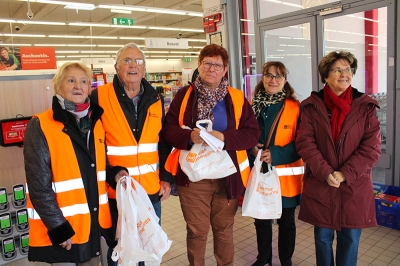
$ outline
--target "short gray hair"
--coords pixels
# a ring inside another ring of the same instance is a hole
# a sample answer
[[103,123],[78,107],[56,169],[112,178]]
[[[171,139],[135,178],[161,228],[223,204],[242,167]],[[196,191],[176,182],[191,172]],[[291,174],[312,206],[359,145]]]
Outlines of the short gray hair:
[[117,51],[116,56],[116,60],[115,58],[116,64],[119,60],[119,59],[121,52],[127,49],[131,48],[138,49],[142,54],[144,60],[146,63],[146,57],[143,51],[134,43],[129,43],[125,45]]

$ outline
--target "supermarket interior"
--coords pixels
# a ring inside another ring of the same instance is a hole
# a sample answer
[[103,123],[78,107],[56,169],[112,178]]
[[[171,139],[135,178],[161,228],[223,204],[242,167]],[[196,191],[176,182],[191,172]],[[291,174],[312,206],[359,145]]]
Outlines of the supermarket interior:
[[[229,85],[243,91],[248,101],[252,101],[255,87],[262,77],[262,65],[269,61],[281,61],[289,70],[287,79],[294,88],[296,96],[301,102],[313,92],[323,89],[318,72],[318,65],[322,58],[331,51],[347,50],[358,58],[358,69],[351,82],[354,87],[378,101],[379,107],[377,114],[380,123],[382,154],[372,169],[372,177],[378,226],[363,229],[358,254],[358,266],[400,266],[400,136],[400,59],[400,7],[399,1],[387,0],[281,0],[128,0],[118,1],[94,0],[90,1],[0,0],[0,46],[1,52],[0,75],[0,247],[0,265],[20,266],[27,265],[47,265],[39,262],[29,262],[27,258],[29,247],[29,226],[25,192],[25,175],[23,151],[24,130],[31,117],[50,108],[54,91],[52,79],[60,66],[66,62],[81,61],[91,68],[93,73],[92,88],[112,82],[115,73],[115,53],[127,43],[135,42],[145,55],[145,78],[165,99],[164,106],[167,111],[177,91],[191,82],[193,74],[199,65],[198,56],[204,46],[211,43],[220,45],[227,49],[229,56],[228,73]],[[169,251],[164,255],[161,265],[189,265],[186,250],[186,227],[178,196],[170,196],[162,205],[162,228],[173,242]],[[257,242],[253,218],[243,216],[239,206],[234,223],[235,266],[253,265],[257,255]],[[296,244],[292,265],[316,265],[313,226],[296,218]],[[206,265],[217,265],[213,250],[213,235],[211,229],[207,238]],[[273,266],[281,265],[278,256],[278,224],[273,225]],[[106,244],[102,241],[101,265],[107,265],[105,258]],[[6,135],[14,125],[24,125],[16,131]],[[10,59],[17,67],[11,70]]]

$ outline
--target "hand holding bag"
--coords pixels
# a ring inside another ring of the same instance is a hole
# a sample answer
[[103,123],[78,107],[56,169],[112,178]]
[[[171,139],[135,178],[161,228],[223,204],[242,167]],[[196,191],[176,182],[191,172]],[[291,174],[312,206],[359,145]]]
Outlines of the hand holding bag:
[[[237,170],[232,160],[226,150],[218,151],[218,145],[215,146],[205,145],[201,144],[194,144],[190,151],[184,150],[180,150],[179,161],[182,170],[188,177],[190,181],[195,182],[199,181],[203,179],[217,179],[222,178],[237,172]],[[209,134],[208,139],[216,138]],[[202,122],[212,122],[208,120]],[[206,130],[203,127],[202,130]]]
[[242,206],[242,216],[248,216],[259,219],[277,219],[281,217],[282,211],[282,202],[279,178],[275,168],[268,163],[268,172],[264,174],[260,171],[262,167],[262,163],[260,160],[262,150],[259,150],[256,158],[254,162],[254,166],[251,171]]
[[[150,266],[160,265],[163,256],[170,248],[172,241],[168,240],[167,236],[158,223],[159,219],[156,215],[150,200],[142,186],[128,175],[124,181],[122,177],[118,182],[116,193],[117,205],[119,214],[117,228],[117,235],[118,243],[113,252],[112,259],[122,265],[129,265],[136,266],[136,263],[143,261]],[[126,188],[122,185],[122,181],[126,183]]]

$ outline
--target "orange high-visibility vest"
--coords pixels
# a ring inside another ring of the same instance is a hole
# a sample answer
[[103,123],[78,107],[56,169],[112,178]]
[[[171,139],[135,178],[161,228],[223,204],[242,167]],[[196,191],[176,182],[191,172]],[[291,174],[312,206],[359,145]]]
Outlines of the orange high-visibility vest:
[[[102,117],[103,126],[106,132],[107,154],[110,165],[119,165],[127,168],[130,174],[135,180],[141,184],[148,194],[155,194],[160,190],[159,167],[159,160],[158,149],[159,135],[162,125],[162,104],[160,99],[148,108],[145,122],[142,129],[142,133],[139,141],[136,140],[121,107],[117,97],[112,82],[98,88],[98,98],[99,104],[104,110]],[[108,192],[109,198],[115,198],[115,190],[109,187]]]
[[[280,180],[282,196],[289,197],[293,197],[301,194],[303,190],[303,184],[304,164],[302,159],[301,159],[289,164],[275,166]],[[295,140],[295,136],[297,127],[297,121],[300,114],[300,108],[298,104],[294,101],[286,99],[284,103],[285,104],[284,109],[281,115],[276,131],[274,144],[278,146],[283,146]]]
[[[245,99],[243,94],[241,91],[231,87],[228,87],[228,93],[232,96],[233,101],[236,129],[238,129],[243,107],[244,101]],[[237,158],[242,181],[245,187],[247,186],[249,176],[250,172],[250,168],[246,150],[240,150],[236,152]],[[167,171],[168,171],[175,175],[178,167],[178,163],[180,150],[174,149],[167,159],[165,167]],[[183,119],[187,104],[189,98],[192,91],[192,86],[190,86],[187,91],[182,101],[178,120],[181,127],[183,124]]]
[[[52,185],[58,205],[67,221],[69,222],[76,234],[72,238],[73,243],[80,244],[88,242],[90,232],[91,218],[81,173],[74,149],[70,138],[67,134],[63,133],[64,124],[53,119],[53,110],[50,109],[36,116],[40,121],[40,125],[47,142],[51,159]],[[110,228],[112,224],[107,194],[106,176],[105,167],[106,169],[105,138],[105,133],[100,120],[95,123],[93,135],[96,157],[96,163],[97,181],[99,197],[99,223],[102,228]],[[27,198],[27,207],[30,229],[29,228],[30,241],[29,245],[37,247],[46,246],[51,246],[52,244],[48,236],[48,230],[33,206],[29,196],[29,188],[27,184],[26,188]]]

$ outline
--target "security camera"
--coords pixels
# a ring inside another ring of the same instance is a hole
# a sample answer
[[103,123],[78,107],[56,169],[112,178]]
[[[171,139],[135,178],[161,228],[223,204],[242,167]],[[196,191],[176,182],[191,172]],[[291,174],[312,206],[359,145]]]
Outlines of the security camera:
[[27,15],[27,16],[29,19],[33,19],[34,15],[32,11],[30,10],[28,10]]
[[179,33],[177,39],[180,39],[182,37],[182,33]]
[[15,26],[15,31],[19,31],[20,29],[20,27],[19,26]]

